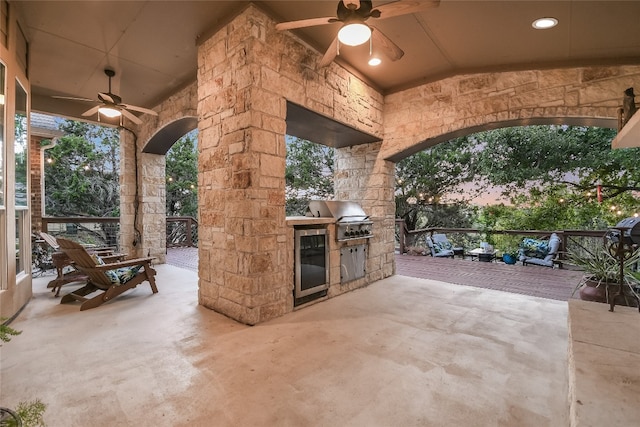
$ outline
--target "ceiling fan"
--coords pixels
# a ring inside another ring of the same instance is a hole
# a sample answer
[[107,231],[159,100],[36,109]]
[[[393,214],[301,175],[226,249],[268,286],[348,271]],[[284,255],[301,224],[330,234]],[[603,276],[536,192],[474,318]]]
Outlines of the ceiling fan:
[[122,103],[121,97],[111,92],[111,78],[115,76],[115,71],[106,67],[104,71],[109,80],[109,87],[108,92],[99,92],[98,97],[99,101],[91,99],[74,97],[54,96],[54,98],[91,102],[101,102],[101,104],[97,105],[82,113],[82,116],[88,117],[98,113],[98,120],[101,114],[110,118],[118,117],[122,115],[137,124],[143,123],[139,118],[130,112],[129,110],[157,116],[156,111],[141,107]]
[[276,24],[276,29],[281,31],[341,22],[343,25],[320,61],[319,67],[323,67],[329,64],[339,53],[339,47],[340,43],[352,46],[357,46],[368,41],[393,61],[399,60],[404,54],[403,50],[399,47],[379,30],[372,25],[365,23],[369,18],[382,19],[419,12],[425,9],[435,7],[439,5],[440,0],[410,1],[401,0],[384,4],[374,9],[371,0],[339,0],[335,17],[329,17],[313,18]]

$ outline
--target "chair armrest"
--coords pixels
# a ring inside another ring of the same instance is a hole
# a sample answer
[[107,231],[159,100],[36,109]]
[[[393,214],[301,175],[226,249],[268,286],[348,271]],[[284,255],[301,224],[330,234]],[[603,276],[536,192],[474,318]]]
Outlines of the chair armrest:
[[125,260],[126,254],[121,254],[117,253],[105,255],[101,254],[97,253],[103,261],[107,264]]
[[97,270],[104,271],[117,269],[123,267],[135,266],[142,265],[147,265],[151,263],[154,257],[148,257],[142,258],[134,259],[112,263],[102,265],[98,265],[94,268]]

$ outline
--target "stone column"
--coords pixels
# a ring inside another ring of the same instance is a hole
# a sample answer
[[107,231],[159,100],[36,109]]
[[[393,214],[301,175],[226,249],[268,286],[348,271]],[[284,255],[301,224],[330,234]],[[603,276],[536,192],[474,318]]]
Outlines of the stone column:
[[199,300],[201,304],[246,324],[254,324],[290,312],[293,306],[292,282],[285,273],[291,270],[292,256],[287,250],[287,229],[285,225],[285,162],[286,102],[277,83],[279,76],[261,65],[277,63],[277,49],[265,49],[267,18],[253,7],[249,7],[231,23],[200,45],[198,59],[199,173]]
[[[166,258],[165,199],[165,159],[163,155],[141,153],[141,143],[130,131],[122,130],[120,136],[121,143],[120,178],[121,195],[120,204],[120,233],[119,246],[121,251],[133,257],[142,257],[151,256],[155,257],[158,263],[164,263]],[[133,132],[139,132],[134,127]]]
[[374,223],[374,238],[370,239],[369,254],[366,268],[368,283],[393,275],[395,271],[395,206],[394,191],[395,163],[384,160],[380,154],[382,142],[352,146],[354,147],[336,149],[335,195],[337,200],[357,200]]

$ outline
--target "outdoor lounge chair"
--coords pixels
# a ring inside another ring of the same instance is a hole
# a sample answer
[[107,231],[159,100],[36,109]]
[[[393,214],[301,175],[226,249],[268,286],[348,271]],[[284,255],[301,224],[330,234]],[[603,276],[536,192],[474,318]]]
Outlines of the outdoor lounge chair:
[[554,263],[558,257],[560,250],[561,239],[556,233],[552,233],[548,240],[540,240],[529,238],[525,238],[520,245],[519,254],[519,259],[523,264],[524,267],[529,264],[554,268]]
[[426,239],[427,245],[429,248],[433,257],[449,257],[454,258],[455,254],[463,254],[463,247],[454,247],[451,243],[447,238],[445,234],[433,234],[431,237],[427,235]]
[[81,301],[80,311],[94,308],[130,289],[135,288],[138,284],[148,281],[154,294],[158,292],[155,282],[155,276],[156,272],[151,266],[152,257],[128,260],[110,263],[106,263],[96,254],[91,255],[81,244],[59,237],[57,241],[61,249],[74,263],[75,267],[88,277],[86,285],[62,297],[61,302]]
[[[40,232],[39,234],[43,241],[46,242],[52,251],[51,256],[51,261],[57,272],[56,278],[50,281],[46,287],[51,288],[57,298],[63,285],[87,280],[87,276],[85,275],[75,267],[73,262],[65,253],[61,251],[59,243],[55,237],[45,232]],[[124,259],[125,254],[115,254],[113,248],[91,248],[92,253],[98,253],[105,262],[112,262]],[[88,247],[84,244],[83,247]]]

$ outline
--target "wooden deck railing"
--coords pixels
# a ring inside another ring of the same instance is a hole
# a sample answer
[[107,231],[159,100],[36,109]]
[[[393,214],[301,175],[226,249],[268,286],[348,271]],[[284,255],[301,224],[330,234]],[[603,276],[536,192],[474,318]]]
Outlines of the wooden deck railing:
[[[117,247],[120,228],[119,217],[42,217],[42,231],[46,232],[55,236],[64,237],[100,246],[110,246]],[[166,247],[197,247],[198,241],[198,223],[195,218],[183,216],[166,217]]]
[[42,217],[42,230],[57,237],[63,237],[80,241],[87,244],[94,244],[97,246],[102,246],[117,247],[120,227],[119,222],[119,217]]
[[[467,244],[463,246],[478,247],[483,236],[490,235],[504,235],[516,237],[520,240],[525,237],[548,237],[552,233],[557,233],[562,240],[560,258],[562,259],[565,252],[571,250],[573,246],[584,245],[586,240],[601,239],[606,235],[609,230],[485,230],[466,228],[447,228],[437,227],[414,230],[408,230],[403,219],[396,219],[396,250],[400,253],[406,253],[408,246],[427,246],[424,237],[427,235],[432,235],[436,233],[443,233],[448,235],[449,240],[461,244],[460,240]],[[495,247],[500,251],[506,248]]]

